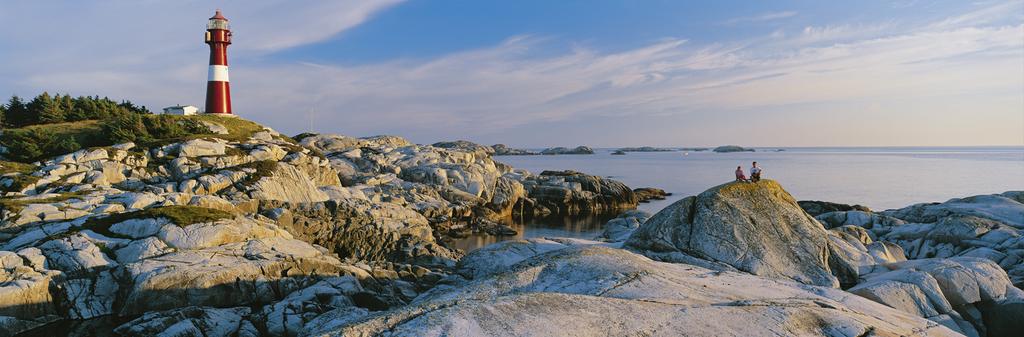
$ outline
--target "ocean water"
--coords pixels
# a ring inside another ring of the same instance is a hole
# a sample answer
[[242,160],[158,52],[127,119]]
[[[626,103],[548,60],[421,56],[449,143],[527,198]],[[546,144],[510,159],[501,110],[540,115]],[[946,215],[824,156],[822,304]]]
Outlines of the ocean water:
[[[703,152],[635,152],[624,155],[610,155],[612,149],[596,149],[594,155],[526,156],[498,156],[495,160],[539,174],[544,170],[564,170],[569,169],[619,180],[631,187],[658,187],[674,194],[666,200],[640,204],[639,209],[653,213],[686,196],[695,195],[709,188],[733,180],[735,166],[742,166],[749,176],[750,163],[756,160],[763,169],[763,178],[776,180],[798,200],[819,200],[867,206],[874,210],[898,208],[921,202],[939,202],[954,198],[1024,189],[1024,147],[889,147],[885,148],[785,148],[780,152],[774,152],[778,148],[760,149],[756,152],[725,153]],[[588,217],[580,219],[547,219],[543,221],[510,224],[520,233],[515,236],[498,237],[485,235],[466,238],[454,242],[457,248],[469,250],[502,240],[551,236],[593,238],[599,235],[608,217]]]

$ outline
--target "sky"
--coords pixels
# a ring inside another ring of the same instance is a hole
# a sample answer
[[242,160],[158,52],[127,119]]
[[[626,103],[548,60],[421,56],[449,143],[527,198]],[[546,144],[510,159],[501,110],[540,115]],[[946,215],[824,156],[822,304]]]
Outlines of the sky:
[[127,99],[155,110],[174,104],[204,105],[209,48],[202,42],[206,21],[218,7],[230,19],[234,35],[229,57],[233,109],[238,115],[291,135],[308,131],[356,136],[396,134],[419,143],[463,139],[485,144],[502,143],[517,147],[578,146],[711,146],[727,144],[750,146],[943,146],[1024,145],[1024,1],[780,1],[560,0],[472,1],[468,0],[222,1],[0,1],[0,95],[33,96],[43,91]]

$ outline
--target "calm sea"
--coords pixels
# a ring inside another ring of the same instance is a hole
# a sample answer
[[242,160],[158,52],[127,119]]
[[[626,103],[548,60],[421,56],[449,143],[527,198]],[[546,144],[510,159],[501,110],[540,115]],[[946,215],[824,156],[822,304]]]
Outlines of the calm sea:
[[[888,147],[884,148],[783,148],[783,152],[774,152],[777,148],[738,153],[690,152],[635,152],[624,155],[610,155],[611,149],[597,149],[595,155],[521,156],[498,156],[495,160],[536,173],[546,170],[564,170],[569,169],[619,180],[631,187],[658,187],[675,194],[667,200],[641,204],[640,209],[653,213],[683,197],[697,194],[711,187],[732,180],[735,167],[741,165],[748,174],[751,161],[757,161],[764,170],[763,177],[776,180],[799,200],[817,200],[864,205],[876,210],[899,208],[916,203],[939,201],[980,194],[1000,193],[1011,190],[1024,190],[1024,147]],[[552,236],[584,238],[593,238],[600,234],[607,217],[593,217],[581,219],[549,219],[539,222],[513,224],[519,235],[511,237],[475,236],[456,241],[455,246],[466,251],[506,239]]]

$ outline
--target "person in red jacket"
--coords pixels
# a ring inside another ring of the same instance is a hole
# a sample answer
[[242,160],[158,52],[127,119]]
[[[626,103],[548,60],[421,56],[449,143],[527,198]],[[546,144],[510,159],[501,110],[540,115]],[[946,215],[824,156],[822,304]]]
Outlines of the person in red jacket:
[[735,172],[736,181],[742,181],[746,183],[747,179],[741,166],[738,166]]

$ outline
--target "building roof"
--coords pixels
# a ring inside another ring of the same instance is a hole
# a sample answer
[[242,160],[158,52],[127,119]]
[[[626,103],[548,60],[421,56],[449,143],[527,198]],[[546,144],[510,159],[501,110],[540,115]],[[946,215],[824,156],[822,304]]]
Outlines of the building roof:
[[209,19],[211,20],[216,19],[220,20],[229,21],[226,17],[224,17],[219,9],[217,9],[215,15]]

